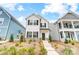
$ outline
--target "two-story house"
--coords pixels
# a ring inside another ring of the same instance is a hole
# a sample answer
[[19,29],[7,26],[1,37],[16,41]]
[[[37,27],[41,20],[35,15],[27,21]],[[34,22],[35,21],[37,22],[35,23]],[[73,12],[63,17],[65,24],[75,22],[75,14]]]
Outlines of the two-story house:
[[0,40],[10,39],[10,36],[13,35],[14,39],[17,39],[17,35],[21,32],[24,33],[25,31],[25,27],[20,24],[11,14],[7,12],[4,8],[0,7]]
[[63,41],[66,39],[73,39],[77,41],[79,41],[79,16],[73,12],[71,12],[73,11],[69,12],[64,16],[57,21],[53,24],[52,29],[53,29],[52,34],[56,34],[54,36],[52,35],[53,40],[54,39],[57,39]]
[[39,39],[44,39],[44,40],[49,38],[49,22],[41,16],[33,13],[33,14],[27,17],[26,20],[26,36],[24,37],[28,38]]

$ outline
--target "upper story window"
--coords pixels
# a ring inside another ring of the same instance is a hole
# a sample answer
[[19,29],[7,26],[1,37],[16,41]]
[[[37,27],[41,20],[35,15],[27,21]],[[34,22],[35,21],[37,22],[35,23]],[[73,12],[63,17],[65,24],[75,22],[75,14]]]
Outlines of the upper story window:
[[38,25],[38,20],[28,20],[28,25]]
[[40,23],[40,27],[46,27],[46,23]]
[[72,28],[72,24],[70,23],[63,23],[65,29],[66,28]]
[[59,27],[60,29],[61,27],[61,23],[58,23]]
[[4,21],[4,18],[0,18],[0,25],[2,25]]

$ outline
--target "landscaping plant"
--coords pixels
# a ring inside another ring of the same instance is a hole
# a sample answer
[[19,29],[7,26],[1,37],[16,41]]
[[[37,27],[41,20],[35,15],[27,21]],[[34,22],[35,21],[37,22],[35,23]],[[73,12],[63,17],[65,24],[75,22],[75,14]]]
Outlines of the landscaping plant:
[[25,55],[27,52],[27,48],[22,48],[18,50],[17,54],[20,55]]
[[56,50],[58,48],[58,44],[57,44],[54,45]]
[[31,47],[29,49],[28,47],[27,53],[30,55],[34,55],[35,48]]
[[11,55],[16,55],[17,53],[17,49],[13,46],[11,46],[8,50],[8,54]]
[[29,39],[29,45],[32,41],[32,39]]
[[73,51],[69,48],[65,48],[64,50],[64,54],[67,55],[72,55],[73,53]]
[[68,38],[67,40],[66,38],[64,43],[68,44],[69,42]]
[[52,42],[52,39],[50,34],[49,37],[49,42]]
[[42,46],[40,48],[40,54],[43,55],[47,54],[47,53],[46,49]]

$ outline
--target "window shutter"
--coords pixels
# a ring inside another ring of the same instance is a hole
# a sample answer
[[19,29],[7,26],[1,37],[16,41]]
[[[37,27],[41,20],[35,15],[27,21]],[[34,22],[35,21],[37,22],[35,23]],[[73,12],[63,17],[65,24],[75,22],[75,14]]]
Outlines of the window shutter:
[[38,19],[37,21],[37,26],[38,24]]
[[42,23],[40,23],[41,28],[42,27]]

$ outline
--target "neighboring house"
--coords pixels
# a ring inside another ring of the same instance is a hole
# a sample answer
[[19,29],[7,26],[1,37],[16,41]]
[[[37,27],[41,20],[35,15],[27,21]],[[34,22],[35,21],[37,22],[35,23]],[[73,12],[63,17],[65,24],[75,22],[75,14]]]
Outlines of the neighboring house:
[[24,33],[25,29],[13,16],[4,9],[5,8],[0,7],[0,39],[5,40],[5,39],[9,39],[12,33],[14,37],[16,39],[17,39],[17,35],[20,33]]
[[52,38],[55,39],[63,41],[66,39],[73,39],[79,41],[79,16],[73,12],[68,12],[66,15],[61,18],[56,22],[53,24],[51,34],[52,32]]
[[48,39],[49,37],[49,22],[45,19],[39,15],[33,13],[33,14],[26,18],[26,38],[40,39]]

